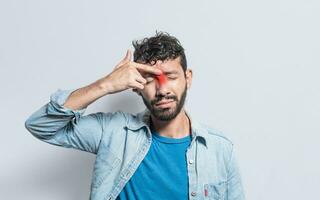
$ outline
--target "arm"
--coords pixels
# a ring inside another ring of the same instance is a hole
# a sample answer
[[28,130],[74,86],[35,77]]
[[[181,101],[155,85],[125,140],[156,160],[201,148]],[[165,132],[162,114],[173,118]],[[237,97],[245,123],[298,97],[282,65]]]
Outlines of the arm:
[[133,62],[131,62],[131,52],[127,51],[126,57],[120,62],[110,74],[85,87],[75,90],[59,90],[52,94],[50,98],[50,102],[43,106],[29,117],[25,122],[25,126],[27,130],[39,139],[48,143],[60,146],[77,149],[89,152],[96,153],[101,140],[104,129],[107,129],[106,124],[110,125],[112,118],[116,121],[120,119],[120,115],[124,116],[120,112],[112,113],[113,112],[104,113],[100,112],[91,114],[84,116],[83,115],[88,105],[104,95],[116,93],[130,88],[139,90],[144,88],[145,80],[140,73],[145,73],[158,74],[162,71],[151,66]]
[[[28,131],[37,138],[45,142],[59,146],[77,149],[93,153],[96,153],[101,139],[103,130],[102,121],[102,113],[95,113],[84,116],[83,115],[86,109],[77,110],[64,107],[63,105],[66,100],[74,90],[61,90],[59,89],[50,96],[50,101],[35,112],[25,121],[25,126]],[[107,113],[106,116],[110,118],[112,117],[112,113]]]

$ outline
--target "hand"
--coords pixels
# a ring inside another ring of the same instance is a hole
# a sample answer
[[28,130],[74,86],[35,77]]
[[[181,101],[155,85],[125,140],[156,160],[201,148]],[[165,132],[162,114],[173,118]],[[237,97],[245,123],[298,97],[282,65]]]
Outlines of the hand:
[[126,56],[116,65],[113,71],[101,80],[101,86],[108,88],[107,90],[109,94],[120,92],[127,89],[131,88],[135,91],[144,89],[144,85],[148,82],[145,78],[147,74],[154,75],[159,75],[163,72],[161,70],[151,66],[131,61],[131,51],[127,50]]

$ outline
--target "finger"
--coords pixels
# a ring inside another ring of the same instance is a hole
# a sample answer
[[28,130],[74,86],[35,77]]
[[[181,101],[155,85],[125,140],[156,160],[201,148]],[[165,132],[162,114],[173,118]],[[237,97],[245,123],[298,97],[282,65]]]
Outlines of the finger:
[[124,58],[117,64],[115,68],[118,68],[124,64],[130,61],[132,56],[131,57],[131,53],[130,49],[128,49]]
[[144,73],[148,73],[158,75],[162,74],[162,71],[161,70],[156,68],[152,66],[147,65],[133,62],[135,67],[139,72]]
[[142,84],[146,84],[147,82],[147,80],[140,76],[139,75],[136,79],[136,81],[137,81]]
[[134,82],[132,87],[134,87],[132,88],[136,90],[136,91],[144,89],[144,85],[138,82]]

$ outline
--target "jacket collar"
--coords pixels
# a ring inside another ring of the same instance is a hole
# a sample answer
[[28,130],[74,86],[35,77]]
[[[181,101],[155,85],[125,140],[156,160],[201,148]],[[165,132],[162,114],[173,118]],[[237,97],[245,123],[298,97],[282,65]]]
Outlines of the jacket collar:
[[[150,112],[146,107],[143,111],[136,114],[136,120],[132,120],[131,119],[130,124],[127,120],[126,127],[132,130],[136,130],[141,128],[145,126],[146,127],[150,127],[150,119],[151,119],[150,115],[152,114]],[[192,138],[196,137],[195,138],[200,140],[206,146],[207,131],[198,121],[191,117],[191,115],[189,111],[184,108],[184,110],[189,118],[190,120],[191,126]]]

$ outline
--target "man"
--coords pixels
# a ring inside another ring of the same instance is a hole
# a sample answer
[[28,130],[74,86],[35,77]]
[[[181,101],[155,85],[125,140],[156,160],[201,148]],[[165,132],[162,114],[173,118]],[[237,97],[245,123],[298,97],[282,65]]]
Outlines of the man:
[[[50,102],[43,106],[29,117],[25,123],[26,128],[36,137],[43,141],[51,144],[93,153],[97,155],[94,168],[91,186],[90,199],[94,200],[129,199],[208,199],[241,200],[245,198],[239,170],[236,161],[233,143],[218,131],[193,119],[184,107],[187,90],[191,87],[192,77],[192,70],[187,68],[187,63],[184,50],[177,38],[163,32],[157,32],[155,36],[138,41],[132,42],[135,49],[133,62],[129,49],[124,59],[119,62],[111,73],[89,85],[75,90],[58,90],[50,96]],[[136,115],[120,111],[105,113],[101,112],[83,115],[88,105],[103,96],[123,91],[129,89],[141,96],[147,108]]]

